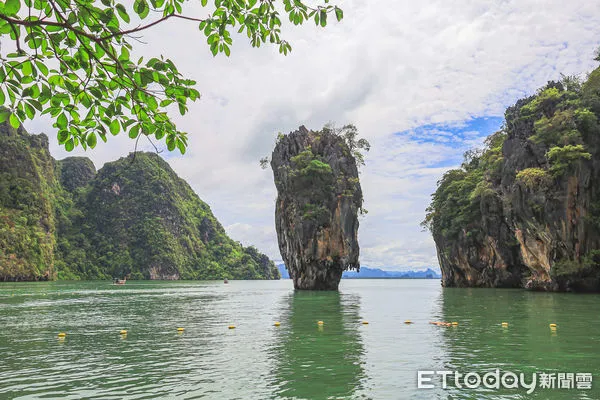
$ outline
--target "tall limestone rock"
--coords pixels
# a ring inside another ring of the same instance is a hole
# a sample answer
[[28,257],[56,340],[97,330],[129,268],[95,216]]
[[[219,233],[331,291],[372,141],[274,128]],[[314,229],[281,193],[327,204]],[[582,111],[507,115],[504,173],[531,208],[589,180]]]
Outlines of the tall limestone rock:
[[55,256],[54,252],[56,227],[53,208],[58,183],[55,173],[54,161],[48,150],[48,137],[44,135],[29,135],[22,126],[15,130],[6,122],[0,125],[0,281],[48,280],[53,279]]
[[356,161],[343,138],[327,130],[319,132],[309,131],[303,126],[298,130],[280,138],[272,154],[271,163],[278,195],[276,205],[276,228],[280,251],[296,289],[337,290],[343,270],[359,268],[359,249],[357,234],[359,225],[357,214],[362,206],[363,198],[358,176]]

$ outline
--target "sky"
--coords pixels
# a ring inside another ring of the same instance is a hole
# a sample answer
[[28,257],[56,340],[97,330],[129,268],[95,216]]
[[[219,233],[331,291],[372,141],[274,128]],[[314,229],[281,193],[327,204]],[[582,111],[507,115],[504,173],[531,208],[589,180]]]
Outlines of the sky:
[[[386,0],[370,1],[330,0],[344,10],[344,21],[321,28],[311,23],[301,27],[285,24],[281,35],[293,45],[292,55],[281,56],[275,47],[252,48],[245,37],[235,36],[231,56],[213,57],[196,23],[171,20],[147,30],[135,43],[134,56],[164,56],[173,60],[184,75],[195,80],[202,99],[192,104],[189,113],[181,117],[175,109],[170,112],[180,129],[189,133],[189,151],[184,155],[164,151],[160,153],[209,206],[232,238],[248,245],[253,244],[276,261],[280,261],[274,223],[276,192],[271,171],[259,168],[259,158],[271,154],[278,132],[288,133],[302,125],[315,130],[332,121],[339,125],[353,123],[372,146],[360,176],[368,215],[360,218],[361,265],[397,270],[420,269],[438,265],[434,241],[420,226],[436,183],[446,170],[459,166],[464,150],[481,145],[485,137],[502,127],[504,109],[562,74],[584,76],[599,64],[592,59],[600,43],[600,6],[593,0]],[[29,132],[49,134],[52,154],[57,159],[76,154],[91,157],[97,168],[134,150],[134,143],[124,135],[110,139],[90,151],[65,152],[57,143],[52,121],[42,118],[25,124]],[[204,18],[208,12],[196,1],[190,1],[183,13]]]

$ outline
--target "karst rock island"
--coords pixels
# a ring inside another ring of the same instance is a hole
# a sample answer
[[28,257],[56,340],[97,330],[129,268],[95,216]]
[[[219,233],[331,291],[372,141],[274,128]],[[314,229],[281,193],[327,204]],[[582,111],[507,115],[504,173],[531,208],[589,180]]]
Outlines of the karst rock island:
[[280,135],[271,158],[271,165],[278,194],[276,202],[276,228],[280,252],[296,289],[313,290],[337,290],[343,270],[359,269],[359,246],[357,238],[359,224],[358,213],[362,211],[363,196],[359,181],[357,163],[354,150],[354,140],[349,140],[332,129],[325,128],[321,131],[310,131],[303,126],[288,135]]

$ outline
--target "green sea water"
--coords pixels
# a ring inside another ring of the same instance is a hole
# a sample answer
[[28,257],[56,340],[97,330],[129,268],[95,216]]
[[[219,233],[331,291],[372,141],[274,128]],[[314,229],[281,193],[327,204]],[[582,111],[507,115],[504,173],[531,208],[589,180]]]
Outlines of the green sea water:
[[[123,287],[105,282],[0,283],[0,399],[85,399],[281,399],[600,399],[600,345],[599,296],[484,289],[443,289],[436,280],[343,280],[339,292],[294,292],[291,281],[179,282],[129,282]],[[457,388],[452,381],[445,390],[439,378],[433,379],[433,389],[418,389],[416,372],[420,370],[474,372],[481,375],[497,369],[525,374],[529,383],[532,373],[592,373],[592,389],[536,388],[530,395],[523,389]],[[445,327],[430,325],[430,321],[457,321],[459,326]],[[56,338],[59,332],[66,332],[66,339]],[[555,332],[548,324],[557,323]]]

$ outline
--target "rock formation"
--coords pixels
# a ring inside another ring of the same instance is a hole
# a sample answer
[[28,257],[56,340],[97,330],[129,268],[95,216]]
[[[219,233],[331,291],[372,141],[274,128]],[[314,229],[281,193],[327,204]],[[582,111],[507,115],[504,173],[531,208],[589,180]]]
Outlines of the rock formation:
[[48,151],[48,137],[44,135],[30,135],[21,127],[15,130],[7,123],[0,123],[0,280],[48,280],[54,276],[54,268],[56,236],[56,225],[53,210],[53,204],[58,192],[58,183],[54,170],[54,161]]
[[560,82],[551,82],[536,95],[519,101],[505,112],[505,129],[488,138],[486,149],[479,154],[469,153],[461,169],[450,171],[444,175],[435,194],[426,221],[432,231],[442,272],[443,286],[516,287],[556,291],[600,291],[600,124],[600,69],[596,69],[584,84],[568,78]]
[[97,172],[90,159],[83,157],[71,157],[55,162],[48,150],[48,138],[44,135],[30,135],[22,128],[15,130],[5,123],[0,126],[0,280],[14,281],[60,279],[106,279],[128,276],[133,279],[278,279],[280,274],[272,261],[252,247],[245,247],[229,238],[207,205],[197,196],[189,185],[177,175],[163,159],[154,153],[138,153],[107,164]]
[[359,268],[359,249],[357,234],[359,224],[357,214],[362,206],[362,193],[359,181],[356,161],[344,139],[326,128],[320,132],[309,131],[303,126],[288,135],[281,135],[272,154],[271,165],[278,194],[276,205],[276,227],[280,252],[296,289],[337,290],[343,270]]

